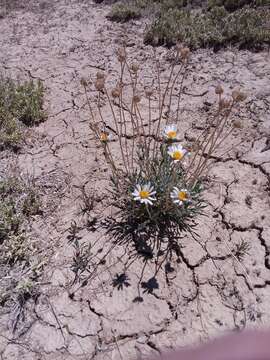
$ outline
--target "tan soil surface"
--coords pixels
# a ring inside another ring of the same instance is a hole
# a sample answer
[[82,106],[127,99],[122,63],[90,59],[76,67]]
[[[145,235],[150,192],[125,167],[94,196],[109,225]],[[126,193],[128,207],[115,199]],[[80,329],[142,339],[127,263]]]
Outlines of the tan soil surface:
[[[107,7],[77,0],[30,1],[27,6],[13,10],[0,19],[0,68],[13,77],[41,79],[46,87],[46,104],[49,114],[49,119],[31,132],[21,152],[17,155],[4,153],[0,156],[2,169],[16,163],[24,174],[31,173],[41,190],[44,213],[33,222],[31,234],[44,250],[45,267],[41,283],[41,294],[35,303],[29,302],[24,321],[20,321],[16,333],[12,333],[10,324],[12,309],[1,310],[0,325],[0,358],[4,360],[111,359],[115,360],[143,358],[147,355],[206,340],[233,329],[270,326],[270,149],[266,147],[270,134],[270,64],[268,52],[253,53],[231,49],[214,53],[209,50],[201,50],[192,55],[192,77],[187,80],[186,92],[193,95],[183,97],[182,110],[182,139],[187,139],[204,124],[208,108],[214,101],[214,86],[220,81],[228,91],[237,86],[243,87],[249,96],[239,115],[245,127],[239,139],[229,138],[226,147],[246,137],[239,150],[217,158],[206,186],[205,194],[210,204],[198,227],[199,243],[188,237],[183,240],[181,263],[173,263],[174,272],[158,274],[158,289],[141,289],[142,302],[132,302],[138,295],[138,284],[143,264],[137,259],[128,271],[128,285],[119,290],[111,285],[115,275],[123,272],[125,249],[115,248],[107,257],[106,262],[85,286],[72,285],[73,274],[70,268],[74,251],[67,239],[72,221],[76,221],[80,229],[78,233],[82,242],[94,244],[93,249],[101,259],[111,241],[102,237],[102,231],[86,225],[85,216],[80,216],[81,194],[79,187],[83,186],[88,193],[105,193],[108,169],[90,134],[80,82],[80,77],[92,75],[99,69],[104,69],[113,76],[118,67],[114,52],[125,36],[129,56],[144,66],[143,73],[148,74],[153,67],[152,48],[142,44],[143,23],[139,21],[127,25],[113,24],[106,19]],[[243,239],[251,247],[241,265],[232,257],[226,257],[232,247]],[[106,200],[95,201],[91,216],[97,215],[106,205]],[[158,48],[163,67],[167,66],[166,49]],[[144,281],[152,277],[150,266],[145,272]],[[109,114],[105,120],[111,124]]]

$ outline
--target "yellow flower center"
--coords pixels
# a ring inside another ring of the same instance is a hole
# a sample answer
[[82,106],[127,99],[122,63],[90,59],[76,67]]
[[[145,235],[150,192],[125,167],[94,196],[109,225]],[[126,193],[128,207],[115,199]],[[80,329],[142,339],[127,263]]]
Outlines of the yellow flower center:
[[183,157],[183,152],[182,152],[178,150],[174,152],[172,157],[173,157],[174,160],[181,160]]
[[167,134],[167,137],[170,139],[175,139],[177,135],[177,132],[173,130],[171,132],[170,130]]
[[142,189],[139,193],[139,194],[141,198],[141,199],[145,199],[149,197],[150,193],[149,195],[149,191],[143,190]]
[[101,132],[100,139],[100,140],[104,142],[108,141],[108,135],[107,134],[103,132],[102,134]]
[[181,201],[183,201],[187,200],[187,193],[184,191],[179,191],[178,195],[178,199]]

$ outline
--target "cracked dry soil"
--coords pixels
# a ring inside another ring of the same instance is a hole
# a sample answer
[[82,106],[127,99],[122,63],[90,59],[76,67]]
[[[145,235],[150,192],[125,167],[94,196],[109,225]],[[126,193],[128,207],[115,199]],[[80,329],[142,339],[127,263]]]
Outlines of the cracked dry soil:
[[[245,123],[239,138],[232,137],[224,144],[224,149],[244,139],[238,150],[213,158],[214,163],[206,187],[206,194],[209,204],[206,217],[200,219],[198,229],[201,239],[197,242],[187,236],[183,241],[179,263],[173,264],[175,271],[158,274],[158,285],[154,291],[142,291],[143,302],[132,302],[138,294],[137,286],[142,263],[137,259],[129,269],[129,278],[121,291],[111,286],[112,278],[123,271],[124,248],[114,249],[92,279],[83,286],[72,285],[73,275],[71,268],[73,250],[67,239],[72,221],[77,221],[79,241],[94,244],[100,259],[108,242],[97,228],[84,226],[85,220],[80,214],[82,185],[86,191],[98,193],[106,186],[107,168],[90,135],[82,92],[79,81],[81,77],[95,74],[97,69],[105,70],[113,76],[118,67],[114,54],[124,36],[128,46],[128,54],[144,67],[144,74],[150,73],[153,66],[152,49],[142,43],[143,23],[138,21],[125,25],[111,23],[106,19],[107,7],[94,4],[90,1],[66,0],[29,1],[27,5],[16,8],[0,19],[0,65],[4,72],[14,77],[41,79],[46,87],[46,106],[48,110],[48,120],[31,131],[22,150],[17,154],[1,153],[1,168],[15,162],[23,173],[32,175],[42,192],[43,216],[37,216],[31,227],[31,235],[39,243],[44,261],[44,269],[40,284],[40,296],[34,301],[29,301],[15,333],[11,331],[12,308],[1,309],[0,326],[0,356],[1,360],[22,359],[28,360],[87,359],[137,359],[166,350],[206,340],[229,330],[270,326],[270,150],[266,145],[270,135],[270,64],[268,52],[254,53],[229,49],[214,53],[209,50],[200,50],[193,54],[191,62],[192,74],[186,81],[186,93],[192,94],[183,97],[181,126],[182,140],[188,140],[204,123],[208,110],[214,100],[214,86],[220,81],[228,91],[237,86],[243,87],[248,94],[248,99],[241,109],[239,117]],[[240,265],[229,251],[241,241],[246,241],[251,248]],[[93,214],[99,214],[106,201],[93,202]],[[166,68],[166,49],[158,48],[162,66]]]

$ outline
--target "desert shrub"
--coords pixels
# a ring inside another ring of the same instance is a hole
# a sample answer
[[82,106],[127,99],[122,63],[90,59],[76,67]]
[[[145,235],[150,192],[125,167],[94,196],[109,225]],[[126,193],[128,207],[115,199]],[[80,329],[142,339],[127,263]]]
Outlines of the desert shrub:
[[44,90],[42,82],[26,81],[22,83],[16,82],[8,78],[0,77],[0,148],[5,148],[9,147],[14,148],[18,148],[23,137],[23,126],[33,126],[38,124],[46,119],[46,114],[43,109],[44,95]]
[[118,22],[126,22],[132,19],[136,19],[141,17],[141,13],[139,8],[134,4],[130,4],[116,3],[117,4],[113,5],[111,10],[107,16],[110,20]]
[[12,264],[17,261],[26,260],[29,253],[29,245],[26,237],[25,236],[25,230],[24,226],[25,222],[30,216],[39,214],[41,210],[40,209],[41,204],[38,196],[31,187],[16,178],[10,178],[0,181],[0,241],[1,245],[0,258],[0,264],[7,263]]
[[41,214],[41,204],[40,199],[34,184],[31,179],[21,178],[14,175],[9,177],[7,173],[5,177],[0,178],[0,306],[8,308],[11,313],[11,330],[15,332],[19,322],[24,320],[25,304],[31,299],[35,299],[39,293],[39,286],[38,279],[41,274],[42,268],[42,261],[38,257],[40,250],[36,242],[34,242],[28,230],[32,215]]
[[139,18],[148,12],[143,11],[146,9],[150,9],[154,13],[162,13],[172,8],[175,9],[175,8],[179,9],[185,7],[194,3],[194,1],[190,0],[134,0],[130,0],[125,2],[118,2],[113,5],[111,10],[107,16],[110,20],[118,22],[126,22],[132,19]]
[[167,1],[161,0],[156,2],[160,3],[162,6],[162,11],[167,10],[171,8],[180,8],[185,7],[192,4],[192,1],[190,0],[169,0]]
[[212,8],[216,6],[224,6],[226,10],[232,12],[242,8],[248,5],[252,7],[265,6],[270,5],[270,1],[268,0],[208,0],[208,8]]
[[[185,77],[189,68],[190,50],[177,44],[167,80],[161,79],[159,60],[155,59],[156,73],[150,81],[151,85],[142,89],[138,83],[139,75],[139,65],[128,61],[125,49],[119,49],[118,56],[121,70],[114,88],[107,89],[105,73],[97,72],[95,81],[81,80],[84,89],[89,109],[91,131],[102,149],[105,158],[111,169],[111,177],[109,189],[109,204],[114,210],[111,216],[106,217],[101,224],[108,235],[112,235],[114,244],[123,245],[127,248],[132,248],[135,253],[148,259],[160,259],[161,263],[173,254],[177,254],[181,245],[181,238],[188,233],[196,238],[196,225],[199,214],[203,214],[205,203],[203,197],[203,176],[207,175],[209,166],[214,155],[226,139],[241,126],[231,120],[231,114],[237,110],[238,103],[246,98],[240,90],[234,90],[230,98],[224,98],[222,86],[216,87],[217,102],[215,111],[207,121],[207,127],[194,139],[192,144],[180,144],[178,128],[180,103],[183,90]],[[104,103],[108,105],[114,125],[107,126],[103,112]],[[97,103],[89,96],[97,90]]]
[[144,39],[146,44],[173,46],[179,41],[194,49],[201,47],[213,47],[216,49],[229,45],[237,45],[241,48],[259,49],[270,43],[269,16],[270,18],[269,0],[210,0],[206,1],[186,0],[153,0],[146,2],[143,0],[131,0],[128,2],[118,2],[112,6],[112,10],[107,17],[114,21],[125,22],[133,18],[137,18],[148,13],[145,9],[150,9],[154,19],[151,25],[147,27]]
[[171,9],[160,15],[158,19],[154,22],[146,32],[145,37],[145,42],[155,45],[160,44],[170,46],[174,44],[178,41],[182,42],[193,48],[206,47],[210,46],[215,48],[219,48],[228,44],[236,44],[242,47],[253,48],[257,48],[270,43],[270,33],[267,24],[270,14],[270,10],[260,9],[254,9],[245,7],[230,14],[224,7],[214,7],[208,12],[192,12],[185,10]]

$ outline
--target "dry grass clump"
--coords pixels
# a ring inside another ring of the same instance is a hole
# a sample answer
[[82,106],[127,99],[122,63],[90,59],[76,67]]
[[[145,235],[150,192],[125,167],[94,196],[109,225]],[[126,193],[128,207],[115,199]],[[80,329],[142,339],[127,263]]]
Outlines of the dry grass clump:
[[11,79],[1,76],[0,79],[0,149],[11,148],[15,149],[19,147],[23,138],[23,126],[33,126],[38,124],[46,119],[46,114],[43,109],[44,95],[44,88],[42,82],[26,81],[22,83],[16,82]]
[[[109,234],[113,234],[116,244],[131,244],[137,253],[150,258],[158,258],[162,253],[165,259],[177,250],[185,233],[190,233],[195,236],[196,220],[204,208],[202,177],[208,174],[209,162],[219,150],[231,133],[241,127],[231,120],[232,112],[237,111],[238,103],[245,99],[245,95],[239,90],[234,90],[230,97],[224,97],[222,86],[216,87],[217,101],[215,113],[208,119],[206,128],[195,139],[192,146],[186,143],[180,144],[180,103],[189,64],[190,50],[178,44],[174,52],[174,57],[169,70],[169,76],[165,81],[161,76],[159,60],[155,58],[156,69],[149,85],[142,87],[139,81],[140,66],[129,61],[124,48],[119,49],[117,55],[120,65],[119,77],[113,88],[109,89],[106,84],[106,74],[98,72],[92,85],[83,78],[81,82],[84,89],[89,109],[91,131],[102,148],[105,158],[111,169],[111,182],[109,191],[112,206],[115,210],[112,217],[106,219],[103,224]],[[107,125],[103,109],[104,102],[110,110],[113,125]],[[89,94],[97,90],[97,102],[95,106]]]

